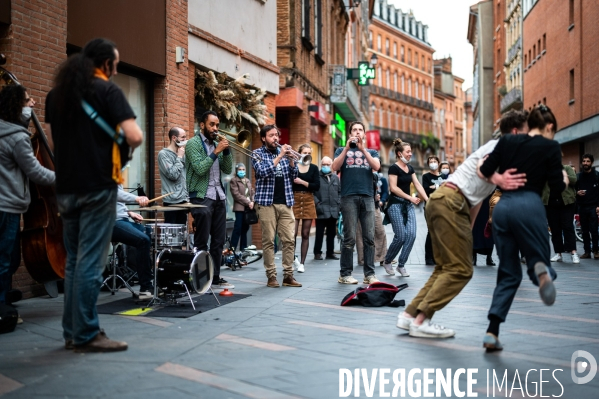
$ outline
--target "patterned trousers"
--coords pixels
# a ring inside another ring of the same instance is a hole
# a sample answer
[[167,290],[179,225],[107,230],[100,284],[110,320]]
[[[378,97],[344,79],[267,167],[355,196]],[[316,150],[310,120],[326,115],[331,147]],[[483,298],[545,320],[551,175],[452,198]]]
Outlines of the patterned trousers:
[[413,204],[407,204],[408,210],[408,220],[404,225],[404,217],[401,211],[401,204],[395,204],[390,206],[387,212],[392,224],[394,235],[393,241],[389,247],[385,259],[385,263],[389,264],[401,252],[398,259],[398,267],[404,267],[414,244],[416,236],[416,218]]

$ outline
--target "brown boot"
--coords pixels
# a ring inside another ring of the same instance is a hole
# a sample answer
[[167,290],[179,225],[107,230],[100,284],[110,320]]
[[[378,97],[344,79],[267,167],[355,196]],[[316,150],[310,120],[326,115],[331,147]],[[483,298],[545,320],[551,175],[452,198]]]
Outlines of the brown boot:
[[303,285],[296,281],[292,275],[288,275],[290,276],[286,276],[283,281],[283,286],[296,287],[303,287],[301,286]]
[[589,259],[591,258],[591,254],[589,253],[585,253],[587,252],[583,253],[584,254],[580,255],[580,259]]
[[279,286],[279,284],[276,278],[276,276],[272,276],[268,278],[267,287],[276,288],[280,287]]
[[599,251],[595,251],[594,254],[594,259],[599,259]]
[[110,340],[102,329],[100,332],[89,342],[83,345],[77,346],[76,345],[74,349],[76,353],[99,352],[108,352],[125,351],[128,347],[127,343],[118,341]]

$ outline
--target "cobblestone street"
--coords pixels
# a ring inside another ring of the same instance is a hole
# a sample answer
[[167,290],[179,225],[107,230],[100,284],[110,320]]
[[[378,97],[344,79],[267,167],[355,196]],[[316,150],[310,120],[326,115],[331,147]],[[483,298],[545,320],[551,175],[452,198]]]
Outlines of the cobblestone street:
[[[599,261],[583,259],[579,265],[571,265],[569,257],[556,265],[558,298],[553,307],[546,307],[540,301],[537,290],[527,279],[523,281],[507,321],[500,329],[504,352],[485,354],[481,343],[487,324],[486,316],[494,287],[496,267],[475,267],[473,279],[451,304],[435,316],[435,321],[457,331],[455,338],[444,340],[416,339],[395,327],[398,308],[339,307],[341,299],[356,286],[338,285],[338,261],[315,261],[309,252],[305,273],[296,275],[303,288],[267,288],[261,261],[237,271],[223,270],[222,276],[237,286],[234,293],[248,293],[252,296],[186,319],[100,315],[101,323],[111,338],[128,341],[129,351],[111,354],[75,354],[64,349],[61,329],[62,295],[55,299],[43,297],[21,301],[16,305],[25,322],[13,333],[0,336],[0,395],[4,398],[111,398],[334,398],[340,395],[340,369],[365,369],[369,377],[374,369],[388,368],[386,392],[391,394],[394,386],[392,376],[394,369],[405,369],[406,382],[411,369],[439,369],[476,369],[473,393],[481,397],[525,397],[538,395],[555,397],[590,399],[598,397],[599,377],[584,385],[574,384],[571,375],[571,357],[576,350],[583,350],[599,358],[599,290]],[[423,213],[418,210],[418,238],[406,267],[411,275],[407,278],[386,276],[377,265],[377,276],[383,281],[395,284],[407,282],[410,287],[397,295],[397,299],[412,300],[433,269],[424,265],[424,243],[426,232]],[[455,396],[468,390],[465,372],[459,376],[459,384],[450,388]],[[126,292],[114,296],[102,291],[99,303],[128,297]],[[493,372],[499,381],[506,375],[502,393],[493,382]],[[382,397],[377,378],[372,397]],[[359,397],[367,397],[365,383],[361,380]],[[439,392],[433,374],[429,392]],[[418,397],[406,388],[403,397]],[[391,227],[387,225],[388,241],[392,239]],[[361,281],[361,267],[353,274]],[[425,381],[422,373],[415,376],[419,381]],[[352,390],[350,397],[359,396]]]

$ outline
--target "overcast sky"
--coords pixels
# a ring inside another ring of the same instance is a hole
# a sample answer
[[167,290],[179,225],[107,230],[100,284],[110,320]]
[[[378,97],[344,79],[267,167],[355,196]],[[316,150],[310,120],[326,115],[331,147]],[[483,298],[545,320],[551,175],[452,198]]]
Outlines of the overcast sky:
[[466,80],[463,85],[464,90],[472,86],[473,72],[473,55],[472,48],[467,39],[469,8],[472,4],[476,4],[479,0],[388,0],[389,3],[405,12],[412,10],[416,19],[428,26],[428,38],[431,45],[437,51],[432,55],[436,59],[452,55],[453,74]]

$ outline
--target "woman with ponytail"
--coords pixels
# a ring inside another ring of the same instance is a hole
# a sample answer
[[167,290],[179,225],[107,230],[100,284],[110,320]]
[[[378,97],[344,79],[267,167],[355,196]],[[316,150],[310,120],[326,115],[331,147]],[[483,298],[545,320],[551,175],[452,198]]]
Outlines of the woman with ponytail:
[[[394,234],[394,238],[388,249],[383,266],[389,275],[395,275],[392,265],[394,258],[399,254],[397,270],[402,277],[408,277],[409,273],[404,269],[416,237],[416,218],[413,205],[418,205],[422,199],[428,202],[428,197],[417,178],[413,167],[409,165],[412,155],[411,145],[398,138],[394,140],[393,144],[397,162],[390,167],[388,173],[389,177],[390,195],[386,211],[387,217],[392,224]],[[412,182],[420,197],[411,197],[410,192],[410,186]]]
[[558,126],[555,117],[547,106],[542,104],[534,108],[528,118],[529,134],[507,135],[502,137],[493,151],[479,168],[479,176],[486,178],[491,177],[496,171],[501,172],[513,168],[526,175],[526,184],[516,190],[504,192],[493,213],[493,233],[500,261],[498,270],[497,283],[488,317],[490,323],[482,345],[489,350],[501,350],[502,346],[498,339],[500,323],[504,323],[523,276],[519,253],[525,257],[527,262],[527,273],[533,284],[539,286],[539,291],[542,301],[547,305],[551,305],[555,302],[556,292],[553,282],[557,275],[550,265],[550,250],[546,214],[541,197],[542,191],[547,183],[552,194],[559,196],[569,182],[562,166],[560,146],[553,138]]

